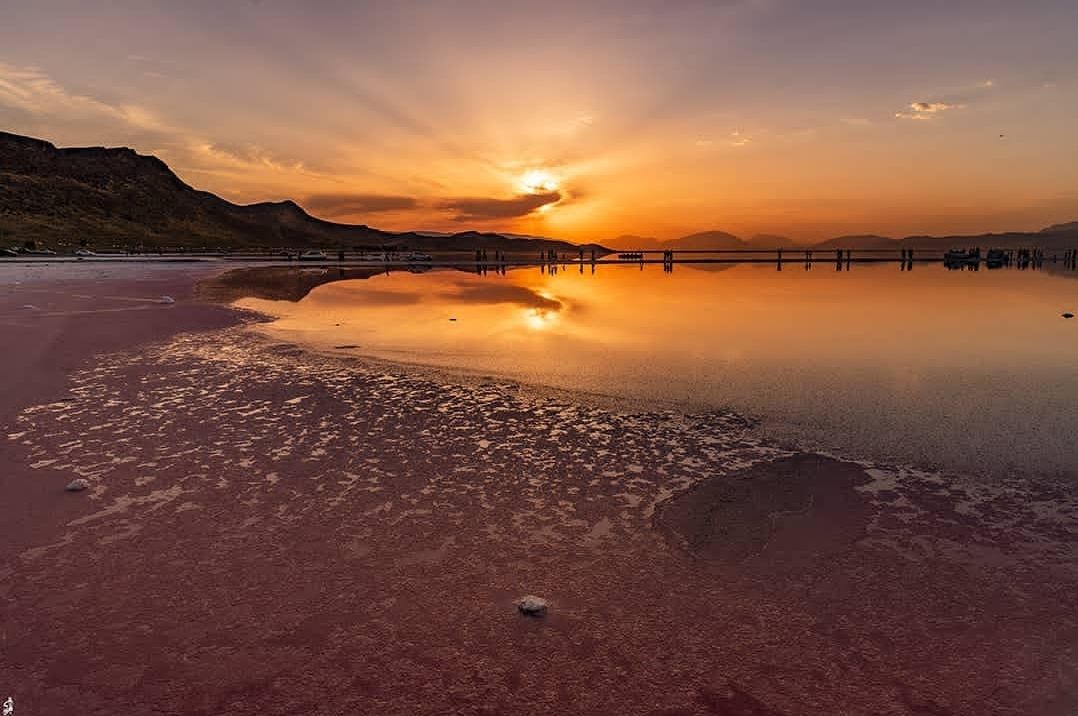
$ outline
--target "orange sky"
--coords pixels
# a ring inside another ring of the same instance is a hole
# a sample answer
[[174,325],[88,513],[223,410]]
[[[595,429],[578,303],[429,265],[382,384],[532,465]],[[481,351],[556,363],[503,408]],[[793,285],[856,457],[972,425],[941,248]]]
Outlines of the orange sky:
[[629,233],[667,238],[710,229],[814,239],[844,233],[937,233],[1038,228],[1078,216],[1078,6],[1069,1],[955,0],[943,8],[838,0],[807,4],[781,0],[567,3],[470,2],[384,3],[188,3],[118,2],[99,5],[48,0],[7,9],[0,30],[0,128],[69,145],[127,145],[165,159],[187,182],[239,202],[294,198],[317,216],[393,229],[459,230],[473,228],[549,235],[583,242]]

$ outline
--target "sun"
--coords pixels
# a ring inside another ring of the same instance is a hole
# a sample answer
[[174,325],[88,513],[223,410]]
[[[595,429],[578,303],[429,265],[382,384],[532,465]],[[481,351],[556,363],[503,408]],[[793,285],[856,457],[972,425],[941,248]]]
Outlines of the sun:
[[550,171],[543,169],[532,169],[524,173],[518,180],[518,189],[525,194],[537,194],[548,193],[557,190],[558,186],[558,179]]

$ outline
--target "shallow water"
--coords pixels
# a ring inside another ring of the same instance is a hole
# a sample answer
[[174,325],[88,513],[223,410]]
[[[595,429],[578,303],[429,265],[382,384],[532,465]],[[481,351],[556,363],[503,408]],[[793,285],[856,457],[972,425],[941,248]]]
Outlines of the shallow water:
[[669,274],[659,266],[572,267],[552,274],[535,267],[482,276],[453,270],[395,274],[322,284],[297,304],[247,299],[240,304],[280,317],[264,329],[277,337],[338,351],[506,377],[561,388],[704,407],[726,407],[760,418],[765,434],[801,447],[968,472],[1078,473],[1078,450],[1072,438],[1078,422],[1078,320],[1066,321],[1060,314],[1078,306],[1078,274],[1010,270],[952,271],[933,265],[902,272],[896,264],[854,265],[850,271],[788,265],[780,272],[770,265],[678,266]]

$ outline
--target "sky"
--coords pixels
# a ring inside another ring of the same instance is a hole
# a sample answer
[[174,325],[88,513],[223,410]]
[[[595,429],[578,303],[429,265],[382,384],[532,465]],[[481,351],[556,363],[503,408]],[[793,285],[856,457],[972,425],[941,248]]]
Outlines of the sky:
[[786,235],[804,241],[851,233],[934,234],[1033,229],[1078,218],[1078,7],[1074,0],[905,0],[672,0],[359,2],[0,0],[0,129],[47,139],[60,146],[126,146],[161,157],[189,184],[241,203],[292,198],[318,217],[394,230],[497,230],[589,241],[630,234],[668,238],[705,230]]

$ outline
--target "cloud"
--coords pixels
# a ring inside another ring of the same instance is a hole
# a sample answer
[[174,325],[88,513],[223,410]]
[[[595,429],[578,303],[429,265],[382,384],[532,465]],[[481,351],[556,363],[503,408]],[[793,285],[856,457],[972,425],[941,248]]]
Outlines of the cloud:
[[279,155],[256,144],[220,142],[199,138],[191,138],[185,148],[185,161],[192,162],[199,170],[210,169],[220,172],[246,173],[259,172],[268,172],[289,174],[293,173],[316,176],[318,172],[310,170],[302,160]]
[[753,138],[744,133],[739,130],[733,130],[725,139],[717,140],[707,137],[697,138],[693,144],[700,149],[709,150],[715,149],[723,146],[737,148],[745,147],[752,143]]
[[420,203],[413,197],[405,196],[367,194],[316,194],[306,197],[304,205],[314,213],[331,218],[349,215],[365,214],[416,209]]
[[818,130],[813,127],[805,127],[794,129],[784,133],[775,135],[778,140],[791,141],[808,140],[814,138],[818,135]]
[[910,104],[907,110],[900,111],[895,113],[896,118],[919,120],[928,120],[941,113],[961,109],[967,105],[956,103],[951,103],[940,101],[918,101]]
[[943,94],[930,101],[918,101],[910,103],[907,108],[895,113],[895,117],[902,119],[923,120],[929,120],[943,113],[963,109],[971,105],[976,105],[987,95],[997,91],[995,80],[989,78]]
[[170,132],[171,128],[162,119],[146,108],[132,104],[110,104],[89,96],[69,91],[37,67],[17,67],[0,62],[0,105],[15,109],[37,117],[53,117],[65,120],[96,122],[118,122],[131,128],[161,133]]
[[526,216],[545,206],[554,204],[562,200],[563,194],[557,190],[532,194],[523,194],[507,199],[475,197],[464,197],[447,200],[438,207],[455,213],[454,221],[478,221],[515,218]]
[[916,102],[909,105],[915,112],[929,113],[933,113],[962,108],[964,105],[954,104],[950,104],[942,102]]
[[731,132],[728,144],[733,147],[742,147],[746,146],[752,142],[752,138],[743,134],[740,130],[736,130]]
[[89,97],[68,92],[46,74],[35,67],[16,67],[0,62],[0,104],[37,114],[75,113],[85,115],[108,115],[115,114],[115,108]]
[[165,70],[166,66],[173,64],[143,55],[137,54],[129,54],[126,58],[128,62],[132,63],[143,68],[140,73],[144,76],[155,79],[162,79],[170,76]]

